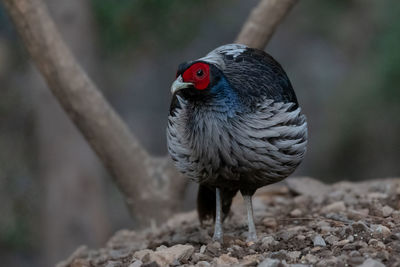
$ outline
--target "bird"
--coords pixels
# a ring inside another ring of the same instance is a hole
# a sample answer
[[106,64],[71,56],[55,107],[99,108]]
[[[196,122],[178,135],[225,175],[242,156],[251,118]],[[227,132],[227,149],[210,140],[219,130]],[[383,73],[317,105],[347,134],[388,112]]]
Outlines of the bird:
[[233,197],[240,191],[243,197],[247,211],[248,228],[247,241],[257,241],[257,236],[253,213],[252,196],[258,188],[278,182],[291,175],[304,158],[307,147],[307,120],[301,109],[290,81],[282,66],[270,55],[264,51],[239,44],[227,44],[214,49],[205,56],[196,60],[185,62],[179,65],[174,82],[171,87],[172,98],[168,117],[167,134],[167,145],[168,151],[176,167],[183,175],[199,184],[197,199],[197,210],[200,221],[213,218],[215,222],[213,240],[223,242],[223,221],[229,213]]

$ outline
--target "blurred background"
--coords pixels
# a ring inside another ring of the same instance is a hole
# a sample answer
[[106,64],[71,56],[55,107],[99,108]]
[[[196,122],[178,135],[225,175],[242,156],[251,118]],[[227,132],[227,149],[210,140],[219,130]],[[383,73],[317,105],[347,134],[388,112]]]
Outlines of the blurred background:
[[[400,2],[395,0],[376,1],[370,0],[340,0],[332,1],[304,0],[299,2],[279,28],[266,50],[283,65],[291,80],[309,123],[309,147],[306,159],[295,175],[311,176],[326,182],[391,177],[400,176]],[[32,64],[3,7],[0,2],[0,261],[2,266],[50,266],[67,257],[81,244],[99,248],[118,229],[135,227],[125,207],[121,196],[100,163],[50,94],[42,79]],[[220,0],[191,1],[133,0],[47,0],[50,11],[66,41],[89,74],[149,151],[157,156],[166,154],[165,130],[170,98],[169,89],[179,63],[200,57],[216,47],[233,41],[250,11],[259,1]],[[187,203],[187,208],[193,207],[193,203]]]

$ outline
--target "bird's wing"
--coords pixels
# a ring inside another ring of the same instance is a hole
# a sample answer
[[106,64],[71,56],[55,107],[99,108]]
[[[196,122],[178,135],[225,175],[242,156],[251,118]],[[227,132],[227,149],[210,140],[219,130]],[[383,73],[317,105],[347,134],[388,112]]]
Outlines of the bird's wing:
[[211,52],[202,59],[215,65],[221,69],[233,88],[240,95],[244,96],[244,100],[250,105],[258,104],[265,99],[270,99],[275,102],[290,103],[294,103],[293,110],[298,107],[297,99],[289,79],[281,66],[272,56],[261,50],[246,47],[243,45],[233,44],[219,47]]

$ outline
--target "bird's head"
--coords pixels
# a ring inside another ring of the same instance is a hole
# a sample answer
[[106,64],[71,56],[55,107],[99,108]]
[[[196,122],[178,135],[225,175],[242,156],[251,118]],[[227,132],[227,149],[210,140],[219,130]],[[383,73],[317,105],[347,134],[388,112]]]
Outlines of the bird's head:
[[[182,63],[178,68],[176,78],[171,87],[171,91],[174,96],[179,96],[188,101],[199,105],[206,103],[205,107],[210,107],[212,108],[224,106],[232,112],[241,111],[254,108],[257,104],[267,99],[277,102],[288,103],[294,103],[293,108],[297,107],[297,100],[290,82],[286,74],[278,62],[265,52],[257,49],[249,48],[247,46],[239,44],[228,44],[217,48],[198,60]],[[173,106],[176,101],[173,100]]]
[[180,95],[187,100],[209,100],[212,98],[216,98],[223,93],[227,93],[232,89],[220,69],[215,65],[209,62],[201,60],[182,63],[178,68],[176,78],[171,87],[171,93]]

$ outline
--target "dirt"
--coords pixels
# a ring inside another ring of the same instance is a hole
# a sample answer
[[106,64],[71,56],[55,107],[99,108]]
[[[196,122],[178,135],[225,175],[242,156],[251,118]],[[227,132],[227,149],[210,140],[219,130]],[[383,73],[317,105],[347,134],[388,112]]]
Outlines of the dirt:
[[240,195],[235,198],[231,215],[224,223],[225,238],[222,244],[212,241],[213,223],[200,226],[195,212],[177,214],[160,227],[139,232],[124,230],[117,232],[101,250],[91,250],[84,246],[79,248],[66,260],[58,264],[59,267],[66,266],[127,266],[131,267],[148,266],[288,266],[296,267],[307,266],[361,266],[365,267],[400,266],[400,179],[384,179],[358,183],[342,182],[327,186],[311,178],[292,178],[283,183],[263,188],[259,190],[254,198],[255,220],[259,237],[257,242],[246,242],[246,217],[242,199]]

